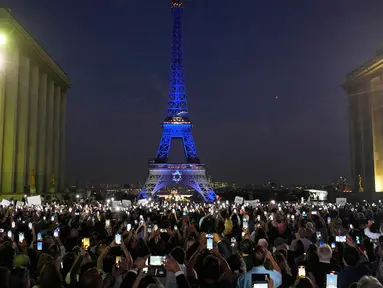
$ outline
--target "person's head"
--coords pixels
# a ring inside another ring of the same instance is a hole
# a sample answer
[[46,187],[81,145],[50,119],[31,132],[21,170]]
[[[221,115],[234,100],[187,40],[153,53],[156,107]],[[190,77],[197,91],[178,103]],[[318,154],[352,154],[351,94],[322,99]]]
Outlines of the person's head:
[[0,266],[7,267],[5,268],[12,269],[13,267],[13,262],[15,253],[14,250],[12,246],[12,242],[8,241],[4,241],[0,246]]
[[185,260],[186,253],[185,252],[181,247],[175,247],[170,253],[171,256],[176,260],[178,264],[184,264]]
[[358,263],[360,258],[359,253],[357,249],[353,247],[347,246],[343,251],[343,261],[345,266],[349,266],[353,267],[357,266]]
[[208,255],[204,259],[203,258],[201,272],[203,270],[202,275],[198,275],[203,281],[209,284],[215,284],[218,279],[221,273],[220,268],[220,263],[218,259],[214,256],[212,255]]
[[43,267],[44,267],[46,263],[51,262],[55,261],[54,260],[52,256],[46,253],[44,253],[40,255],[38,260],[37,265],[36,271],[37,275],[40,275],[41,272]]
[[299,239],[296,243],[295,252],[296,256],[300,256],[304,255],[305,252],[305,248],[303,242],[300,240]]
[[287,245],[285,240],[283,238],[279,237],[277,237],[274,241],[274,246],[277,250],[281,250],[283,249],[288,250],[288,245]]
[[310,244],[308,249],[307,252],[306,260],[311,263],[315,263],[319,261],[318,255],[317,253],[317,249],[316,245],[312,244]]
[[9,277],[9,287],[16,288],[30,288],[30,283],[29,270],[25,268],[16,268],[12,270]]
[[244,240],[240,242],[239,250],[243,252],[242,253],[246,255],[250,255],[253,249],[253,245],[252,241],[248,239],[244,239]]
[[[284,255],[280,253],[276,253],[274,256],[275,260],[283,273],[285,273],[290,274],[290,268]],[[281,251],[283,251],[282,249]]]
[[357,288],[381,288],[383,287],[382,285],[377,278],[370,276],[364,276],[358,281],[357,286]]
[[47,262],[43,267],[40,273],[39,278],[40,288],[60,288],[62,283],[62,280],[61,275],[58,270],[54,262]]
[[101,276],[99,272],[96,267],[92,267],[92,268],[87,269],[82,275],[79,280],[79,287],[86,288],[102,288],[103,284],[103,281]]
[[241,273],[246,271],[240,271],[241,266],[241,262],[240,257],[237,253],[229,257],[229,259],[227,261],[229,265],[231,270],[235,273]]
[[8,288],[9,286],[9,278],[10,272],[8,268],[4,267],[0,267],[0,287]]
[[267,251],[264,247],[260,246],[256,246],[253,252],[253,266],[255,267],[259,266],[263,266],[266,258]]
[[258,244],[258,246],[262,246],[263,248],[268,249],[268,244],[267,240],[262,238],[263,239],[259,239]]
[[332,257],[332,250],[330,246],[326,244],[325,244],[320,247],[318,247],[317,251],[318,257],[320,262],[330,262]]

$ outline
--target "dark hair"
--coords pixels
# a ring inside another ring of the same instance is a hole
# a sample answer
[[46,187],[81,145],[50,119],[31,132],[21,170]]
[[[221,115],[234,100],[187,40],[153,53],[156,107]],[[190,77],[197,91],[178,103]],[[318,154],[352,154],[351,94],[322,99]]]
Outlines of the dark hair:
[[16,268],[12,270],[9,277],[9,287],[16,288],[24,288],[29,286],[30,281],[29,274],[29,270],[25,268]]
[[254,250],[252,255],[253,261],[253,267],[260,266],[264,265],[265,260],[267,251],[266,250],[264,247],[260,246],[256,246]]
[[227,261],[229,265],[231,270],[233,271],[237,271],[237,269],[241,273],[247,271],[240,271],[241,265],[241,262],[240,257],[237,252],[237,254],[233,254],[232,257],[231,255]]
[[42,269],[40,274],[39,281],[39,287],[42,288],[60,288],[62,284],[62,279],[61,275],[56,267],[55,263],[53,262],[47,262]]
[[296,243],[295,257],[297,257],[303,255],[304,255],[305,251],[303,242],[300,240],[299,239]]
[[170,253],[171,256],[180,264],[184,264],[185,260],[185,250],[178,246],[174,248],[173,249]]
[[221,273],[220,269],[220,265],[219,261],[216,257],[212,255],[209,255],[205,257],[202,263],[201,273],[202,279],[208,279],[217,280],[219,277]]
[[253,249],[253,243],[248,239],[244,239],[240,244],[239,250],[243,252],[241,253],[249,254],[247,255],[251,254],[251,253]]
[[0,267],[0,287],[8,288],[9,287],[9,283],[10,271],[5,267]]
[[10,241],[7,241],[0,245],[0,266],[7,267],[5,268],[11,269],[13,268],[13,264],[14,256],[15,255],[14,250]]
[[354,267],[357,266],[360,256],[359,258],[359,253],[357,249],[353,247],[348,246],[344,248],[343,254],[343,258],[347,265]]

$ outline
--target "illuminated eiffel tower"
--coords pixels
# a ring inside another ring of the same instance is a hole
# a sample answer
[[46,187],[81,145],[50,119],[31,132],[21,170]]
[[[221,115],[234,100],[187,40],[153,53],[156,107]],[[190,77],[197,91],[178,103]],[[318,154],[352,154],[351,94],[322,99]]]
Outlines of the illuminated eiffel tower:
[[[163,131],[156,158],[149,161],[149,175],[138,197],[143,198],[153,195],[161,189],[169,185],[185,185],[198,191],[206,202],[211,202],[216,199],[216,195],[211,186],[206,176],[206,171],[204,165],[200,163],[192,134],[192,124],[189,119],[185,85],[182,42],[182,22],[183,0],[173,0],[171,4],[171,8],[173,20],[173,29],[172,52],[170,71],[170,82],[168,102],[167,115],[162,125]],[[168,156],[170,149],[172,138],[178,138],[182,139],[186,161],[182,163],[168,163]]]

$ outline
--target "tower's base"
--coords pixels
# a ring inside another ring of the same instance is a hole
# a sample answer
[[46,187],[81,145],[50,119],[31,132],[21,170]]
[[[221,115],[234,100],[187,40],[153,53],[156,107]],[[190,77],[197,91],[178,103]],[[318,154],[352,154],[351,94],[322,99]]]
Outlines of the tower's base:
[[212,202],[216,200],[216,195],[211,186],[206,176],[206,171],[203,164],[149,164],[149,175],[138,197],[139,198],[147,198],[152,195],[153,195],[161,189],[169,185],[185,185],[194,189],[201,194],[205,202]]

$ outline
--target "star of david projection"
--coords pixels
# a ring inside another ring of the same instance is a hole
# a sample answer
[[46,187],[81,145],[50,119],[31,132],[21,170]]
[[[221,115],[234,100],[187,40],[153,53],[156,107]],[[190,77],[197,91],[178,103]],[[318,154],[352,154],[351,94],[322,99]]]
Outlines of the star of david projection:
[[172,180],[173,182],[178,183],[182,180],[182,175],[178,170],[173,173],[171,174],[173,175]]

